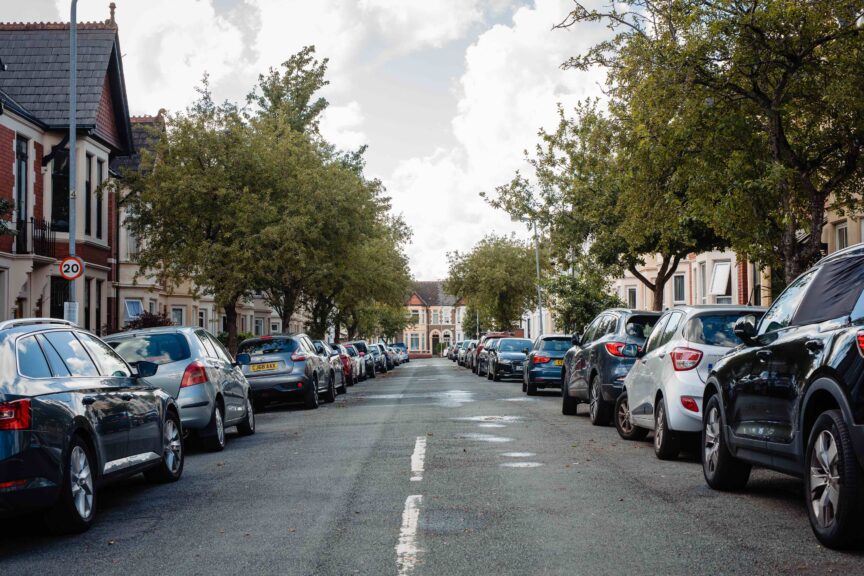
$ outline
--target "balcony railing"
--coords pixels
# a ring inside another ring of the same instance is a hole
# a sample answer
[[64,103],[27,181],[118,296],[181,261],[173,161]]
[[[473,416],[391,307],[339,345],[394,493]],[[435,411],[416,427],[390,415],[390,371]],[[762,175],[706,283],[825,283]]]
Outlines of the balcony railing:
[[56,248],[55,231],[47,220],[31,218],[26,221],[21,220],[17,221],[16,234],[16,253],[21,254],[32,254],[54,258],[56,257]]

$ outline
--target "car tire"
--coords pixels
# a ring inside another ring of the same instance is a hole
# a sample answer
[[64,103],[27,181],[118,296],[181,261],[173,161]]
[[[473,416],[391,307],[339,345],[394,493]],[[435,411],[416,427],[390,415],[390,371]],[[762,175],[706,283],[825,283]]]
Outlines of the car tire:
[[185,461],[185,448],[183,440],[182,426],[180,418],[174,410],[168,410],[163,427],[163,455],[158,465],[144,472],[145,479],[152,483],[168,483],[178,481],[182,475]]
[[527,393],[528,388],[527,387],[527,377],[523,375],[522,388],[523,393]]
[[226,442],[224,419],[221,408],[218,403],[214,407],[210,422],[204,432],[202,442],[206,450],[213,452],[221,451],[225,448]]
[[247,398],[246,407],[247,412],[246,419],[236,426],[239,435],[244,436],[249,436],[255,434],[255,408],[250,398]]
[[526,386],[526,391],[528,396],[535,396],[538,394],[538,390],[536,384],[533,383],[529,381]]
[[730,491],[743,489],[749,478],[751,470],[750,464],[734,457],[728,449],[724,435],[722,421],[720,400],[715,395],[709,398],[704,410],[700,455],[703,469],[703,474],[708,485],[715,490]]
[[338,392],[335,383],[335,375],[331,373],[329,380],[327,391],[324,396],[324,401],[327,403],[331,403],[335,402],[338,395]]
[[565,371],[562,376],[561,388],[562,400],[562,415],[577,415],[578,409],[579,401],[568,394],[567,387],[567,375]]
[[497,362],[494,366],[493,364],[491,371],[490,369],[491,379],[496,382],[500,381],[501,376],[500,375],[498,369]]
[[309,390],[306,394],[304,401],[305,408],[312,410],[319,408],[320,403],[317,378],[313,378],[309,387]]
[[589,392],[589,418],[592,425],[597,426],[604,426],[608,425],[611,419],[612,405],[603,400],[599,385],[596,376],[591,380]]
[[347,387],[348,385],[345,378],[344,374],[343,372],[342,381],[342,385],[337,389],[338,394],[346,394],[347,392]]
[[614,421],[615,427],[620,437],[625,440],[632,441],[637,441],[644,440],[648,433],[648,429],[633,424],[629,406],[628,396],[626,392],[622,392],[616,401],[614,411]]
[[680,438],[669,428],[665,399],[660,397],[655,410],[654,450],[657,457],[662,460],[670,460],[677,459],[680,452],[681,446]]
[[864,502],[861,492],[864,480],[853,446],[849,429],[839,409],[823,412],[817,419],[810,434],[805,457],[805,499],[811,526],[818,540],[828,548],[839,549],[845,548],[860,541],[862,532],[862,510]]
[[55,505],[44,514],[45,527],[54,534],[70,534],[81,533],[89,529],[94,520],[97,502],[97,486],[95,474],[96,461],[89,446],[81,436],[76,434],[72,438],[65,458],[60,497]]

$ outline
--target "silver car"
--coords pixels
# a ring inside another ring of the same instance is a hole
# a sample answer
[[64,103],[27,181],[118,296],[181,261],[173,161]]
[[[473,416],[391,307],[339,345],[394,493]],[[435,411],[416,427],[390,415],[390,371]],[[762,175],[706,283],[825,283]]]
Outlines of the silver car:
[[225,447],[225,429],[236,425],[239,435],[250,435],[255,433],[255,419],[249,385],[239,366],[249,363],[249,355],[239,355],[236,362],[221,343],[206,330],[189,327],[161,327],[118,333],[103,339],[122,357],[133,366],[142,360],[159,366],[158,372],[147,380],[173,397],[179,407],[183,429],[194,432],[209,450],[218,451]]
[[678,458],[682,435],[699,433],[702,429],[702,397],[706,381],[714,364],[731,349],[742,344],[734,332],[734,323],[742,316],[761,317],[766,311],[762,308],[716,305],[712,306],[682,306],[666,311],[657,322],[642,351],[634,344],[625,345],[622,353],[626,356],[634,356],[638,358],[625,379],[623,393],[619,395],[615,407],[615,425],[623,439],[642,439],[653,429],[655,454],[662,459]]

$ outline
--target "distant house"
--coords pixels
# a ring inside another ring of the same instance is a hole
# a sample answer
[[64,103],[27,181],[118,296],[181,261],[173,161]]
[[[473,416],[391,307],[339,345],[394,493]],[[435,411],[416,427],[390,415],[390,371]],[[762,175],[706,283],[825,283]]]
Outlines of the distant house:
[[[68,254],[70,189],[69,184],[70,154],[68,148],[69,23],[0,23],[0,59],[4,65],[0,71],[0,195],[15,204],[9,225],[15,236],[0,237],[0,320],[30,316],[62,318],[69,283],[60,277],[58,261]],[[132,154],[133,146],[118,30],[113,17],[109,21],[78,24],[77,107],[78,141],[70,159],[77,164],[77,253],[85,262],[85,277],[76,283],[81,325],[96,332],[117,324],[112,286],[115,280],[112,266],[116,239],[113,219],[115,195],[99,187],[109,179],[109,164],[114,157]]]
[[412,317],[412,324],[404,331],[403,340],[408,347],[410,354],[415,357],[429,356],[440,353],[443,348],[454,342],[463,340],[466,336],[463,331],[465,305],[463,301],[445,292],[442,281],[422,281],[414,284],[411,294],[405,305]]

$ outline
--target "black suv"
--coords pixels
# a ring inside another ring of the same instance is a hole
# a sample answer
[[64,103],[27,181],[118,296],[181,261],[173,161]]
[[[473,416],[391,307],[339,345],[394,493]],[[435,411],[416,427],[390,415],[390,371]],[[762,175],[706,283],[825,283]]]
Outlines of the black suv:
[[744,343],[718,362],[705,386],[701,456],[705,479],[712,488],[723,490],[741,489],[747,484],[752,463],[803,478],[809,520],[817,538],[827,547],[844,547],[861,537],[864,518],[864,395],[864,247],[858,246],[830,255],[792,282],[757,324],[752,317],[741,317],[734,331]]

